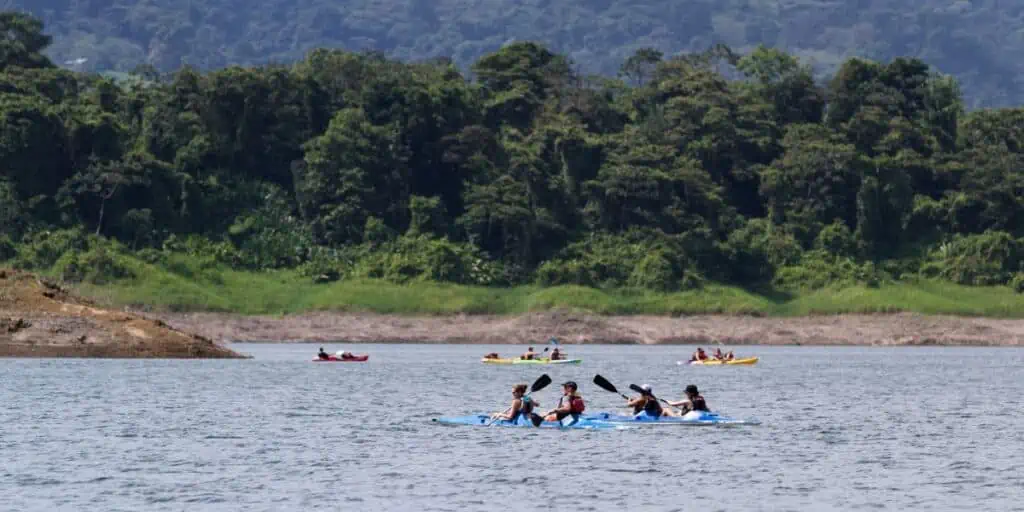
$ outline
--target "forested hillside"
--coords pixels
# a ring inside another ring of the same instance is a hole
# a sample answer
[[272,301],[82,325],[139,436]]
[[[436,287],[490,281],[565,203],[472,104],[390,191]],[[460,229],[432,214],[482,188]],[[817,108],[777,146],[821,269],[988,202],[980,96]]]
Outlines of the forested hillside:
[[764,47],[741,56],[724,47],[670,59],[645,49],[625,61],[622,80],[597,80],[578,75],[564,57],[533,43],[510,44],[473,62],[471,82],[448,62],[406,63],[376,55],[317,49],[295,65],[228,69],[205,73],[186,68],[165,79],[117,81],[60,69],[42,55],[49,41],[37,20],[6,12],[0,20],[0,117],[0,258],[21,267],[58,272],[67,279],[100,282],[133,274],[118,258],[128,254],[190,277],[196,269],[179,265],[181,254],[210,265],[253,270],[297,268],[310,279],[382,278],[399,283],[417,279],[485,285],[532,283],[676,290],[698,288],[708,281],[788,288],[932,277],[965,284],[1007,284],[1024,290],[1024,157],[1024,109],[964,111],[957,82],[910,58],[880,63],[854,59],[843,62],[832,82],[820,87],[796,58]]
[[700,51],[720,42],[745,52],[760,44],[780,48],[811,63],[820,76],[830,76],[847,57],[858,56],[885,61],[898,57],[916,57],[958,78],[965,89],[968,107],[1024,104],[1024,3],[1004,0],[363,0],[191,0],[5,0],[0,7],[24,9],[42,18],[56,42],[49,54],[59,63],[86,57],[82,70],[129,70],[143,62],[169,72],[186,63],[203,69],[300,60],[314,47],[360,51],[372,48],[404,61],[448,57],[464,67],[509,41],[535,40],[572,59],[585,72],[615,73],[621,63],[638,48],[653,47],[667,54]]

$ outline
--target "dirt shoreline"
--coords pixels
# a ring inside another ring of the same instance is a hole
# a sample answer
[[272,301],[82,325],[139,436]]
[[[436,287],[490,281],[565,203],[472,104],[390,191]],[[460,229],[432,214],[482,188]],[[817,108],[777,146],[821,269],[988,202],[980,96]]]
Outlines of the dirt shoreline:
[[552,311],[513,316],[473,315],[432,316],[404,316],[367,313],[312,313],[283,316],[248,316],[220,313],[146,313],[148,317],[162,321],[175,328],[196,333],[219,342],[260,342],[517,344],[542,343],[553,336],[572,344],[791,345],[880,346],[1024,346],[1024,320],[933,316],[906,313],[878,315],[844,315],[801,317],[701,316],[672,317],[662,316],[608,316]]
[[242,358],[246,357],[216,343],[210,339],[185,331],[176,329],[157,319],[147,318],[137,314],[103,308],[86,299],[72,295],[58,284],[40,278],[30,273],[0,268],[0,357],[90,357],[113,358]]

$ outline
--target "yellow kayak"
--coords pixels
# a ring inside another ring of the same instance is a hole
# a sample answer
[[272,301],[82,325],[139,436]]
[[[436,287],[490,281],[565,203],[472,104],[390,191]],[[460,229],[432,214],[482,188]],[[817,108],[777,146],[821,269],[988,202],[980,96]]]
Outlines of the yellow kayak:
[[759,359],[758,357],[751,357],[749,358],[735,359],[727,361],[719,360],[691,361],[678,361],[677,364],[704,365],[752,365],[757,363]]
[[549,359],[539,359],[525,360],[516,358],[514,359],[506,359],[484,358],[480,362],[492,364],[578,364],[583,360],[579,359],[561,359],[553,361]]

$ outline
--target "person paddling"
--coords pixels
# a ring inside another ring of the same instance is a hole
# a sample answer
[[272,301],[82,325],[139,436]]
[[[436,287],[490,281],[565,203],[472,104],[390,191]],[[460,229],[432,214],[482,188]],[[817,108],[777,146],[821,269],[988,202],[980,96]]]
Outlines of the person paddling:
[[325,352],[323,347],[319,348],[318,358],[322,360],[327,360],[331,357]]
[[696,385],[690,384],[685,389],[685,393],[688,399],[677,402],[669,402],[669,405],[680,408],[683,414],[693,411],[701,411],[710,412],[705,400],[700,394]]
[[559,404],[557,408],[547,412],[544,416],[545,421],[560,421],[568,416],[572,416],[575,422],[585,410],[585,404],[582,397],[578,392],[578,385],[573,381],[568,381],[562,384],[563,390],[563,397],[559,399]]
[[533,401],[532,398],[525,396],[528,388],[527,384],[516,384],[512,389],[513,399],[512,404],[505,412],[493,414],[489,417],[493,420],[500,420],[517,421],[519,416],[522,415],[529,418],[538,402]]
[[708,359],[708,357],[702,348],[698,347],[696,352],[691,356],[691,361],[704,361]]
[[550,360],[554,361],[556,360],[560,360],[562,359],[562,355],[559,349],[557,347],[552,350],[550,357]]
[[526,352],[519,357],[523,360],[533,360],[535,357],[534,349],[531,345]]
[[640,396],[629,400],[626,405],[633,408],[633,414],[638,414],[641,412],[646,412],[648,416],[659,417],[663,415],[663,410],[657,399],[652,394],[652,388],[648,383],[640,386],[644,393]]
[[720,347],[716,349],[714,353],[713,358],[717,360],[724,360],[725,356],[722,352]]

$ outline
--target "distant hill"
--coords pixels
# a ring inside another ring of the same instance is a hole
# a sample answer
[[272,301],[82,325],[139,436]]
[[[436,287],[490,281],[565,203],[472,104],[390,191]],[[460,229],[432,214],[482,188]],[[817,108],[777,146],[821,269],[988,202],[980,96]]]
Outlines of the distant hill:
[[1024,105],[1024,2],[988,0],[357,0],[2,0],[0,7],[26,10],[42,18],[55,41],[50,53],[56,62],[83,69],[126,71],[143,62],[167,71],[186,63],[205,68],[300,59],[311,48],[377,49],[397,58],[417,60],[445,55],[462,66],[512,40],[536,40],[572,57],[583,71],[611,74],[634,49],[651,45],[667,54],[703,49],[719,41],[741,51],[759,43],[780,47],[811,61],[818,72],[826,76],[842,59],[856,55],[882,60],[898,56],[915,56],[961,80],[969,107]]

